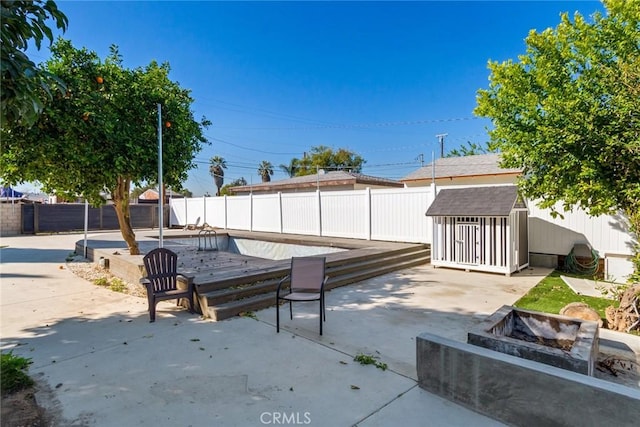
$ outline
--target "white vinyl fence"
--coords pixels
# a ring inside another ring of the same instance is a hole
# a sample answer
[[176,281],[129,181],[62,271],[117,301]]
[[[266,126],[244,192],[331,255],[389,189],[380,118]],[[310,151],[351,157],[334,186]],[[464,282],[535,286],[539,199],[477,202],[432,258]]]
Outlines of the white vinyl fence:
[[427,187],[416,188],[386,189],[292,193],[282,193],[263,195],[208,197],[185,199],[173,199],[170,204],[171,210],[170,223],[173,227],[196,223],[229,229],[361,239],[419,243],[431,243],[431,222],[425,215],[426,209],[433,200],[433,191]]
[[[434,199],[434,191],[429,187],[416,187],[412,188],[292,193],[222,197],[208,197],[171,200],[170,224],[175,227],[198,223],[223,228],[254,231],[418,243],[431,243],[432,220],[424,215],[428,207]],[[567,255],[575,243],[589,243],[605,260],[605,266],[617,280],[633,271],[628,257],[632,252],[632,239],[625,217],[607,216],[591,217],[579,209],[563,214],[564,218],[553,218],[550,210],[538,208],[533,202],[529,202],[529,251],[533,253],[557,255]]]

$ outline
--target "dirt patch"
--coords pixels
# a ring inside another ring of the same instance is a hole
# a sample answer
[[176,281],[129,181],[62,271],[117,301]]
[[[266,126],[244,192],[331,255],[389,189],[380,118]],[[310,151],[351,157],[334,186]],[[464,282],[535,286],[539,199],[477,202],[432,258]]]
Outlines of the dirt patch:
[[0,411],[1,427],[40,427],[50,425],[50,420],[47,416],[45,410],[38,405],[35,397],[36,387],[30,387],[2,397]]

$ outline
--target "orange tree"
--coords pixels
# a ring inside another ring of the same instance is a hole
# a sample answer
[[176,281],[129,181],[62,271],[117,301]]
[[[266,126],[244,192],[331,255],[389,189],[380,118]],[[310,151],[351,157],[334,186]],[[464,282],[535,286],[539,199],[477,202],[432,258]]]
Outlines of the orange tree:
[[65,31],[69,20],[57,7],[56,3],[51,0],[8,1],[2,0],[0,4],[1,27],[0,61],[0,127],[5,127],[19,122],[22,126],[29,126],[33,124],[44,107],[42,96],[50,100],[51,96],[50,85],[55,81],[55,77],[36,66],[25,53],[30,42],[34,43],[38,50],[45,39],[53,43],[53,35],[48,23],[55,23],[58,29]]
[[102,62],[95,52],[75,48],[68,40],[58,39],[52,47],[52,57],[43,67],[66,84],[66,93],[60,93],[46,106],[34,126],[27,128],[18,125],[2,129],[3,149],[0,155],[0,178],[6,182],[38,181],[42,184],[44,191],[70,195],[83,195],[94,206],[105,203],[105,194],[110,196],[117,214],[122,235],[132,255],[140,253],[130,221],[129,196],[131,185],[158,181],[157,104],[162,105],[163,159],[163,179],[165,184],[179,191],[189,169],[195,168],[193,157],[207,143],[202,130],[210,123],[205,117],[198,121],[193,118],[190,92],[169,79],[169,65],[152,62],[145,67],[128,69],[123,66],[117,47],[113,46],[107,58]]

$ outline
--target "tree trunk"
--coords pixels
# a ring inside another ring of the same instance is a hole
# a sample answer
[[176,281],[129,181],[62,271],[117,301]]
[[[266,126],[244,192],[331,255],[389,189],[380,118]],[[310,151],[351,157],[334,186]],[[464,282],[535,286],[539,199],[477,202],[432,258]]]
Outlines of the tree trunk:
[[140,253],[138,245],[136,241],[135,234],[131,226],[131,218],[129,204],[129,196],[130,182],[128,179],[118,178],[118,182],[115,191],[113,191],[112,196],[117,217],[119,222],[121,234],[127,244],[130,255],[139,255]]

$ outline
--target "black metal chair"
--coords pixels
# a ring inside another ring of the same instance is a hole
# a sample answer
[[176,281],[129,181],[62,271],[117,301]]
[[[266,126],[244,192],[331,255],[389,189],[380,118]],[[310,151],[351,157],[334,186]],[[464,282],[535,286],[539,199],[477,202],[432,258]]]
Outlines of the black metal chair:
[[[290,274],[281,280],[278,285],[276,299],[277,321],[277,331],[279,334],[280,306],[280,300],[289,301],[290,317],[293,320],[292,309],[292,301],[298,301],[304,302],[313,301],[319,301],[320,309],[320,335],[322,335],[323,329],[323,321],[326,321],[324,289],[329,277],[325,274],[326,259],[323,257],[292,257]],[[282,286],[286,281],[290,281],[289,293],[284,293]]]
[[[192,314],[194,311],[194,289],[193,278],[177,273],[177,254],[165,248],[158,248],[153,250],[144,256],[143,260],[146,271],[146,277],[141,278],[140,282],[146,286],[149,308],[150,322],[155,322],[156,305],[158,301],[177,299],[178,306],[181,298],[187,298],[189,302],[189,309]],[[187,283],[187,289],[182,289],[178,287],[178,279],[181,278]]]

